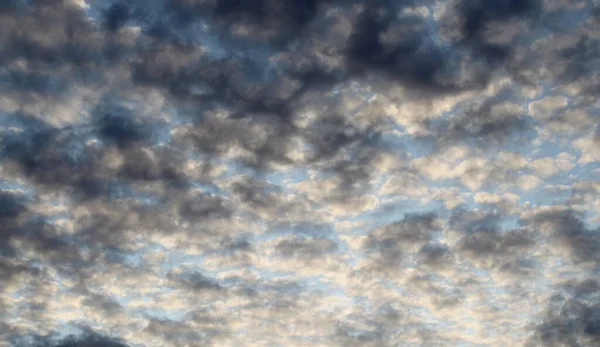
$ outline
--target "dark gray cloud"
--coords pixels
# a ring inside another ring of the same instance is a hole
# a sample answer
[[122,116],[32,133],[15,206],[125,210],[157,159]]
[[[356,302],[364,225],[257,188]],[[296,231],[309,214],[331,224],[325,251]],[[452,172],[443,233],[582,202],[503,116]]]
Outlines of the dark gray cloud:
[[428,243],[433,237],[434,232],[440,229],[436,224],[436,220],[437,216],[433,213],[427,214],[414,214],[405,216],[401,221],[395,222],[375,229],[370,232],[368,237],[363,246],[364,249],[368,256],[374,257],[372,261],[374,268],[384,271],[391,271],[398,270],[400,266],[405,263],[412,248]]
[[[36,131],[17,136],[13,139],[8,138],[3,144],[2,155],[9,164],[13,164],[13,174],[17,176],[21,174],[44,186],[54,189],[72,189],[86,197],[102,195],[108,192],[108,186],[107,177],[103,176],[100,168],[99,153],[94,147],[86,146],[82,143],[84,139],[72,129],[59,129],[48,126]],[[81,147],[73,151],[74,147],[80,145]]]
[[286,239],[277,243],[276,250],[284,257],[289,257],[301,259],[308,259],[317,258],[330,253],[337,249],[337,243],[327,239],[317,239],[296,238],[292,239]]
[[471,233],[463,238],[461,244],[460,249],[474,256],[484,255],[489,254],[489,255],[502,254],[507,255],[515,250],[519,250],[523,248],[527,248],[535,244],[535,239],[531,236],[534,236],[527,230],[511,230],[500,233],[485,231]]
[[208,278],[201,274],[196,272],[191,273],[183,273],[179,274],[171,273],[167,277],[178,282],[183,285],[195,291],[211,290],[218,291],[222,289],[222,288],[216,280]]
[[534,262],[529,257],[530,252],[535,245],[537,240],[534,234],[530,230],[524,229],[519,230],[508,230],[500,232],[490,231],[482,231],[471,233],[465,236],[459,241],[458,247],[458,252],[461,258],[470,260],[481,266],[497,268],[505,272],[516,274],[528,274],[534,266]]
[[468,211],[457,209],[450,218],[450,224],[453,229],[462,235],[455,246],[456,255],[462,260],[467,260],[486,269],[495,269],[515,276],[532,274],[536,267],[536,259],[530,255],[538,245],[541,233],[534,228],[522,227],[518,229],[502,229],[501,222],[505,215],[496,211]]
[[452,266],[455,259],[453,254],[451,250],[445,245],[441,245],[427,244],[420,249],[417,255],[417,261],[419,265],[429,268],[435,269],[439,269],[444,268],[448,266]]
[[600,343],[600,318],[597,313],[600,308],[598,300],[598,295],[600,287],[597,281],[593,279],[578,281],[564,284],[564,289],[551,297],[542,322],[537,326],[533,335],[528,342],[531,346],[543,345],[548,346],[590,346]]
[[164,182],[173,187],[180,187],[185,186],[188,179],[181,169],[184,164],[184,160],[181,154],[167,148],[150,148],[142,149],[131,147],[122,151],[123,159],[123,164],[118,171],[116,176],[128,182],[152,182],[157,181]]
[[7,192],[0,192],[0,219],[9,221],[16,218],[22,213],[26,210],[25,198],[21,197],[16,194],[12,194]]
[[495,22],[506,22],[513,19],[517,19],[529,21],[534,21],[539,15],[543,5],[541,1],[535,0],[518,1],[508,0],[497,1],[479,0],[464,0],[456,2],[455,8],[459,24],[458,29],[464,40],[471,44],[475,44],[487,54],[501,54],[501,47],[486,46],[480,41],[485,40],[486,29],[489,25]]
[[115,31],[121,28],[129,19],[131,15],[131,8],[126,5],[125,3],[115,2],[107,9],[103,13],[104,24],[109,31]]
[[198,196],[193,196],[181,202],[179,209],[179,213],[182,218],[188,220],[196,221],[213,218],[227,218],[231,213],[226,206],[226,202],[221,198],[217,196],[200,195]]
[[[0,250],[2,254],[2,276],[7,282],[11,280],[13,275],[21,273],[34,275],[40,274],[40,270],[25,262],[19,261],[23,251],[35,252],[55,264],[59,270],[64,267],[69,268],[82,265],[82,259],[75,253],[70,251],[73,242],[61,236],[56,227],[46,221],[28,209],[27,204],[32,202],[30,198],[16,194],[0,192],[0,220],[3,224],[0,228],[0,239],[2,243]],[[25,249],[20,245],[26,245]]]
[[481,231],[489,231],[491,232],[498,231],[498,223],[503,219],[503,215],[495,211],[489,211],[477,210],[479,211],[468,210],[463,207],[459,207],[454,210],[449,219],[450,226],[458,231],[467,233]]
[[366,10],[359,15],[348,43],[347,54],[353,67],[360,73],[368,72],[372,70],[407,83],[413,83],[418,87],[437,89],[450,89],[458,87],[444,81],[444,73],[448,73],[449,65],[455,60],[441,52],[440,48],[433,46],[429,40],[425,18],[417,16],[407,16],[396,19],[394,15],[396,11],[393,7],[375,6],[367,6]]
[[200,329],[200,330],[179,321],[160,319],[152,319],[144,330],[144,333],[162,338],[170,343],[177,344],[183,344],[193,346],[201,346],[214,343],[215,338],[226,334],[223,326],[219,327]]
[[572,260],[578,263],[592,262],[598,264],[600,261],[599,253],[600,247],[600,236],[597,230],[591,229],[586,226],[584,222],[576,212],[571,210],[567,210],[553,213],[541,213],[533,217],[531,222],[532,226],[542,233],[546,233],[553,241],[557,245],[566,247]]
[[[30,6],[9,6],[2,14],[2,41],[7,49],[3,51],[0,61],[4,64],[9,63],[12,59],[24,58],[34,63],[45,63],[60,66],[64,64],[74,64],[91,62],[98,58],[93,55],[98,51],[92,48],[93,44],[97,42],[98,36],[94,37],[94,31],[92,26],[85,18],[83,11],[66,1],[58,0],[46,1],[34,1]],[[61,30],[68,27],[72,30]]]
[[519,104],[517,100],[521,98],[513,90],[506,89],[498,92],[493,96],[481,102],[474,102],[467,105],[453,118],[441,121],[431,122],[428,126],[437,136],[436,140],[441,148],[451,143],[468,143],[484,148],[493,148],[508,141],[519,142],[524,144],[534,138],[533,121]]
[[114,106],[110,105],[102,105],[99,109],[94,112],[98,120],[95,126],[101,139],[109,143],[114,144],[121,148],[133,144],[147,141],[151,134],[148,133],[148,125],[141,124],[140,120],[133,116],[130,111],[122,107]]
[[374,230],[370,235],[366,245],[367,248],[388,247],[400,247],[405,244],[408,245],[413,244],[424,243],[428,241],[432,238],[432,234],[437,228],[435,224],[435,219],[437,216],[433,213],[427,214],[413,214],[405,216],[403,220],[386,225],[379,229]]
[[111,347],[125,347],[129,346],[119,339],[109,337],[90,328],[85,326],[81,327],[78,327],[81,333],[76,335],[71,335],[62,339],[57,336],[31,336],[28,342],[19,342],[23,340],[16,339],[12,341],[13,345],[18,347],[25,346],[34,346],[71,347],[104,347],[102,346]]

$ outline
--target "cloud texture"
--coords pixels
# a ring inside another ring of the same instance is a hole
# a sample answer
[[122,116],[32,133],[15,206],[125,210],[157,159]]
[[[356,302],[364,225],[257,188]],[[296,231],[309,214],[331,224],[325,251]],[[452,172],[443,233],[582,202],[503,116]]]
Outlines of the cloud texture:
[[600,3],[594,0],[424,0],[420,1],[312,0],[11,0],[0,2],[0,314],[0,346],[594,346],[600,344],[600,202],[600,105],[596,97],[600,87]]

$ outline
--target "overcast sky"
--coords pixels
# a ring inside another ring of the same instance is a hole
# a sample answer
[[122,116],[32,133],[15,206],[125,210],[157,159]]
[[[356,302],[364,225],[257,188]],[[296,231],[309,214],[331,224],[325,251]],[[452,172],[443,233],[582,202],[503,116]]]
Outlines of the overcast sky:
[[0,347],[291,346],[560,346],[577,347],[600,346],[600,88],[600,0],[0,0]]

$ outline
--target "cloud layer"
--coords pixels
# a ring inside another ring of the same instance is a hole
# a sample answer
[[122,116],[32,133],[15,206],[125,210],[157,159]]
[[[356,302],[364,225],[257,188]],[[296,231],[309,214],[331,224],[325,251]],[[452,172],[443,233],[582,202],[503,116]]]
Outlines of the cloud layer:
[[600,243],[600,105],[596,99],[600,78],[600,3],[580,0],[458,0],[454,1],[273,0],[8,0],[0,6],[0,222],[0,346],[593,346],[600,343],[599,295]]

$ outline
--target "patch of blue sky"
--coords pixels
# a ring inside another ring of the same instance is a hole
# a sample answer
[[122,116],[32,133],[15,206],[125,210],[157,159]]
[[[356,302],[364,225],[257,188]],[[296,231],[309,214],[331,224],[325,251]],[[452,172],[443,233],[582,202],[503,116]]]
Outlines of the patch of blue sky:
[[536,149],[528,152],[531,153],[530,159],[534,160],[538,158],[545,157],[557,157],[561,153],[566,151],[572,153],[576,152],[572,148],[568,147],[566,148],[558,144],[553,141],[544,141],[536,147]]
[[147,206],[158,205],[162,204],[163,200],[161,197],[147,193],[141,193],[137,192],[134,196],[132,196],[136,202]]
[[109,188],[108,197],[113,200],[124,200],[131,199],[142,205],[159,205],[163,202],[162,197],[149,193],[136,190],[131,184],[113,179],[109,184]]
[[7,191],[22,194],[24,198],[29,199],[33,199],[36,195],[36,190],[34,186],[25,184],[20,182],[13,181],[9,181],[0,179],[0,191]]
[[[262,280],[269,281],[279,280],[294,279],[298,276],[294,271],[282,271],[272,270],[268,268],[256,267],[258,266],[250,265],[248,266],[243,266],[243,267],[255,272],[259,274]],[[233,267],[230,269],[234,269]],[[217,273],[219,272],[215,272],[215,274]]]
[[143,259],[144,251],[140,250],[132,252],[130,251],[124,251],[120,249],[112,247],[103,247],[103,253],[105,260],[119,264],[121,264],[133,267],[139,267],[143,265]]
[[134,188],[130,185],[124,182],[119,181],[116,179],[112,179],[109,184],[109,188],[108,197],[112,200],[119,200],[128,198],[133,197],[135,192]]
[[[364,310],[372,310],[373,308],[373,304],[371,300],[365,295],[362,295],[358,294],[360,295],[355,295],[351,297],[350,297],[352,301],[352,305],[357,308]],[[369,288],[365,288],[365,292],[368,292]]]
[[346,297],[346,295],[342,288],[336,286],[331,283],[327,282],[323,276],[316,276],[302,277],[298,276],[295,280],[300,280],[302,283],[308,290],[319,291],[328,295],[336,296],[341,297]]
[[405,133],[405,128],[397,123],[395,129],[401,134],[388,132],[383,134],[381,139],[384,144],[396,149],[400,154],[405,152],[410,154],[414,158],[424,157],[434,151],[436,145],[433,138],[427,138],[417,139]]
[[398,285],[391,281],[386,280],[382,278],[382,279],[379,280],[379,282],[389,289],[390,289],[396,292],[397,293],[404,295],[408,295],[409,293],[407,289]]
[[[342,298],[349,298],[349,296],[345,291],[343,286],[339,286],[329,283],[325,280],[321,282],[320,281],[320,285],[317,288],[328,295],[328,296]],[[330,310],[333,311],[337,309],[335,306],[331,306]]]
[[163,261],[158,265],[162,273],[166,273],[172,270],[183,266],[187,269],[199,272],[209,271],[204,268],[204,262],[205,256],[197,254],[190,254],[174,249],[169,249],[157,244],[153,244],[146,249],[147,251],[152,250],[160,250],[167,255],[167,259]]
[[303,168],[297,167],[289,171],[285,172],[275,171],[271,171],[265,174],[264,177],[267,181],[273,184],[280,186],[284,192],[291,193],[292,189],[287,185],[296,184],[310,179],[309,174],[306,168],[302,167]]
[[212,195],[224,197],[227,197],[227,193],[216,185],[205,182],[193,181],[191,182],[190,183],[191,187],[197,190],[207,194]]
[[572,184],[569,179],[559,180],[557,178],[547,179],[543,185],[535,189],[528,191],[524,191],[520,193],[521,201],[523,203],[527,201],[534,205],[543,206],[562,205],[568,203],[568,201],[573,195],[572,189],[555,189],[551,190],[548,188],[552,185],[559,185]]
[[577,177],[577,180],[587,180],[600,181],[600,176],[596,170],[600,168],[600,164],[599,160],[594,162],[591,162],[577,165],[571,170],[570,175]]
[[224,164],[227,168],[220,178],[223,179],[228,179],[238,175],[246,175],[252,177],[256,175],[256,171],[250,167],[240,160],[236,159],[224,159],[222,158],[215,161],[217,162],[215,163]]
[[[539,83],[540,87],[540,93],[536,94],[536,96],[529,98],[524,102],[524,106],[528,113],[530,104],[544,99],[548,97],[555,96],[560,96],[564,97],[566,101],[566,105],[561,108],[565,110],[572,108],[574,105],[574,101],[572,97],[565,91],[558,90],[554,84],[549,81],[545,80]],[[554,134],[557,135],[563,135],[561,134]]]
[[[13,291],[9,295],[14,301],[19,302],[26,302],[28,296],[33,293],[33,289],[31,285],[28,283],[24,284],[22,284],[19,288]],[[18,312],[14,312],[13,317],[17,319],[17,316]]]
[[279,238],[288,235],[295,235],[309,237],[332,237],[334,234],[333,226],[326,224],[318,224],[312,223],[301,222],[297,223],[293,223],[275,224],[265,233],[257,236],[253,239],[258,242],[263,242]]
[[[108,294],[111,300],[122,306],[128,313],[132,313],[137,316],[141,317],[145,316],[144,308],[137,308],[131,305],[131,303],[137,301],[141,301],[146,303],[151,304],[155,301],[155,296],[158,296],[167,294],[172,293],[173,289],[169,287],[162,285],[156,285],[151,287],[155,290],[150,293],[147,292],[143,294],[137,293],[134,288],[130,288],[126,295],[112,295]],[[159,307],[158,310],[164,311],[168,310],[161,310]]]
[[[555,197],[566,197],[570,196],[573,192],[572,188],[573,180],[573,175],[571,171],[567,171],[561,172],[551,177],[545,179],[543,187],[546,193],[546,194],[550,194]],[[581,180],[580,176],[575,176],[579,180]]]
[[524,204],[528,202],[533,205],[541,206],[544,205],[550,205],[552,201],[546,193],[544,189],[544,185],[540,186],[540,187],[526,191],[524,190],[518,192],[520,199],[520,204]]
[[[154,305],[136,309],[128,311],[133,317],[137,316],[147,318],[153,318],[163,320],[181,321],[184,320],[189,312],[189,309],[169,310],[163,309],[156,305]],[[146,300],[151,304],[152,300]]]
[[502,230],[512,230],[519,229],[520,227],[520,217],[516,215],[508,215],[504,217],[498,222],[498,227]]

